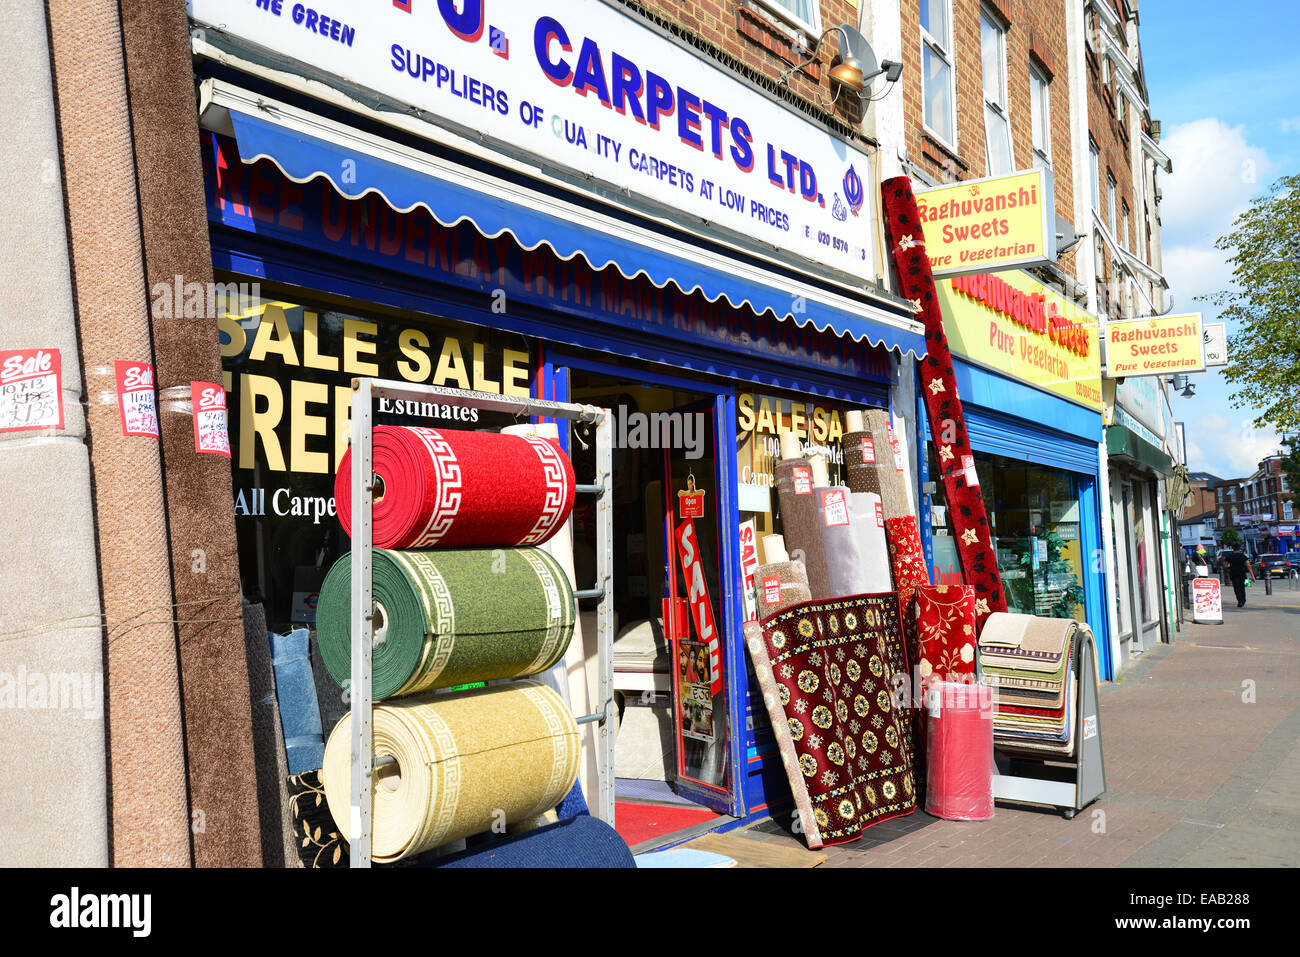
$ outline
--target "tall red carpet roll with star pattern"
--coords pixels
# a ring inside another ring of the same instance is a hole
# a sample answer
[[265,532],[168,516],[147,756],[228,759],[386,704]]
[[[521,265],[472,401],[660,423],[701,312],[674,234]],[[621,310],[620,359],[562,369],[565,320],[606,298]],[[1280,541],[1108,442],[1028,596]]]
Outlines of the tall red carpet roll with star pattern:
[[964,581],[974,589],[977,626],[981,627],[990,614],[1008,609],[991,539],[991,534],[954,375],[953,364],[911,182],[907,177],[894,177],[881,185],[889,243],[903,296],[913,301],[925,325],[927,356],[920,364],[920,378],[941,475],[954,525]]

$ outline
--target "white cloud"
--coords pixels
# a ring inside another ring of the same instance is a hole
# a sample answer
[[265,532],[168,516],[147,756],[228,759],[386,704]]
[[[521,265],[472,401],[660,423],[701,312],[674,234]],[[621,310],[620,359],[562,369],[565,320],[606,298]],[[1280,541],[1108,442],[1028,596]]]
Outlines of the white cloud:
[[1181,243],[1208,247],[1227,230],[1235,216],[1245,209],[1252,197],[1264,191],[1275,172],[1275,165],[1263,149],[1247,143],[1243,126],[1231,127],[1216,118],[1210,117],[1171,127],[1160,143],[1173,162],[1173,173],[1160,177],[1164,196],[1161,207],[1163,233]]
[[1285,133],[1300,132],[1300,116],[1292,117],[1282,118],[1279,123],[1281,131]]
[[1169,284],[1174,310],[1178,312],[1200,311],[1209,314],[1214,312],[1213,304],[1195,301],[1195,296],[1209,294],[1228,288],[1232,280],[1232,270],[1227,261],[1228,254],[1212,247],[1178,246],[1171,249],[1165,249],[1162,256],[1163,272]]
[[1280,446],[1278,435],[1272,430],[1255,428],[1250,417],[1234,411],[1237,418],[1232,419],[1216,413],[1206,413],[1187,423],[1186,430],[1189,467],[1190,471],[1207,471],[1226,479],[1246,477],[1255,471],[1260,460],[1277,450]]

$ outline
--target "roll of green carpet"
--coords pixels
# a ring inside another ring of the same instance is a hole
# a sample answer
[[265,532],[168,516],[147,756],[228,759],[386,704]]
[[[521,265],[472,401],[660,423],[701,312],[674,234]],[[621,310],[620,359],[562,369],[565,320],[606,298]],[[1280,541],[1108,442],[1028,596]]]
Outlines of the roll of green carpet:
[[[451,549],[428,552],[373,550],[373,593],[378,612],[372,661],[372,687],[375,700],[480,681],[541,673],[563,658],[574,628],[575,599],[566,574],[550,555],[534,547],[490,549]],[[343,687],[351,675],[350,628],[351,556],[345,553],[332,567],[321,586],[317,615],[318,646],[330,675]]]
[[[383,863],[395,861],[504,824],[523,822],[555,807],[572,787],[578,772],[580,751],[578,730],[571,712],[554,691],[532,680],[496,687],[415,697],[374,707],[373,714],[374,753],[396,759],[377,768],[373,793],[372,860]],[[326,746],[322,780],[327,803],[340,833],[349,836],[351,735],[350,713],[335,727]]]

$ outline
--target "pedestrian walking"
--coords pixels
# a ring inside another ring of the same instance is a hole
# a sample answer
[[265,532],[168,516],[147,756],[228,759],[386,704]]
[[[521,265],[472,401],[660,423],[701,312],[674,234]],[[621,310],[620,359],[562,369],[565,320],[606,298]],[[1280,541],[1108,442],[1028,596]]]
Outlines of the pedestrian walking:
[[1237,545],[1223,558],[1227,565],[1237,601],[1237,608],[1244,607],[1246,600],[1246,578],[1249,573],[1248,560]]

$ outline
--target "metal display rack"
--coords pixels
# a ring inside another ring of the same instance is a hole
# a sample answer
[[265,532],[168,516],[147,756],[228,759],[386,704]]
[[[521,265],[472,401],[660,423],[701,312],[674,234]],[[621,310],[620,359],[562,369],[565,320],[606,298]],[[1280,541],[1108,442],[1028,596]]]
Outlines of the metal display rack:
[[1080,630],[1071,653],[1074,657],[1073,678],[1077,683],[1074,706],[1075,747],[1073,756],[1031,755],[995,746],[995,770],[993,782],[995,800],[1062,808],[1066,819],[1072,819],[1076,813],[1105,792],[1105,777],[1099,717],[1094,641],[1090,631]]
[[[575,717],[579,724],[598,722],[598,793],[592,814],[612,825],[614,817],[614,735],[610,717],[614,712],[613,694],[612,509],[612,423],[609,411],[597,407],[368,378],[353,378],[351,410],[351,499],[352,503],[351,554],[351,695],[352,711],[350,838],[350,866],[371,867],[372,791],[376,763],[373,751],[372,649],[376,611],[373,599],[372,560],[373,534],[373,402],[377,398],[429,401],[436,398],[467,408],[525,416],[541,416],[595,425],[596,474],[594,483],[576,485],[576,493],[597,496],[597,581],[592,589],[575,590],[575,600],[598,598],[597,630],[599,711]],[[377,763],[391,763],[391,757]]]

